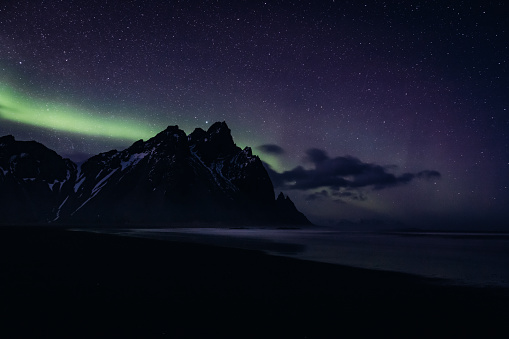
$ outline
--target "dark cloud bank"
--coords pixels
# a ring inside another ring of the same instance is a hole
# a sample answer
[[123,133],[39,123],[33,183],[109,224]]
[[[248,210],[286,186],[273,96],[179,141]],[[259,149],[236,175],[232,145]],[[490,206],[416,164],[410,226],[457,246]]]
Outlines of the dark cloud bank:
[[[314,148],[306,151],[306,162],[311,163],[314,168],[309,169],[299,166],[291,170],[280,173],[276,172],[266,163],[266,167],[275,187],[288,190],[294,189],[301,190],[323,189],[322,191],[309,195],[307,199],[312,200],[324,198],[346,198],[359,200],[367,199],[360,189],[367,188],[378,190],[409,183],[415,179],[437,179],[441,177],[439,171],[425,170],[415,173],[404,173],[399,176],[388,171],[395,166],[383,166],[371,163],[366,163],[352,156],[341,156],[330,158],[324,150]],[[333,193],[330,193],[325,189],[329,189]]]

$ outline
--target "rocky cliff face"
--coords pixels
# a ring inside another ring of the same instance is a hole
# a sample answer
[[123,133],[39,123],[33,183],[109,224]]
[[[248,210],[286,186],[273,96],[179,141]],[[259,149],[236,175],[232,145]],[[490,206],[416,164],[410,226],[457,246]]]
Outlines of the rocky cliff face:
[[[305,216],[299,212],[287,197],[274,199],[273,186],[259,158],[253,155],[250,148],[241,149],[234,144],[229,127],[223,122],[214,123],[207,131],[198,128],[188,136],[176,126],[171,126],[147,141],[137,141],[131,147],[119,152],[115,150],[97,155],[78,166],[36,142],[18,142],[11,136],[0,138],[0,197],[2,203],[0,213],[10,211],[4,223],[41,222],[57,222],[69,224],[141,225],[164,226],[175,224],[200,223],[251,224],[310,224]],[[32,212],[27,215],[24,211],[30,208]]]

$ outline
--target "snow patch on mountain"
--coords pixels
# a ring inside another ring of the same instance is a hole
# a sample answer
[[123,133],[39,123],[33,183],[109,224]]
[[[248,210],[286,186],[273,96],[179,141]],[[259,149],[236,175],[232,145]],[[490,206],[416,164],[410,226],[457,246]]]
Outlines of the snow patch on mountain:
[[59,182],[56,178],[53,182],[54,183],[48,183],[49,188],[52,192],[53,190],[53,188],[56,183],[60,183]]
[[[76,193],[85,180],[86,179],[84,175],[81,171],[82,169],[81,164],[80,163],[77,167],[76,181],[74,187],[74,192]],[[84,176],[81,178],[82,174]]]
[[[146,156],[150,153],[148,152],[144,152],[142,153],[136,153],[130,156],[130,158],[126,161],[121,161],[121,171],[124,171],[127,167],[134,166]],[[155,146],[152,150],[151,154],[154,152],[155,148]]]
[[76,193],[81,185],[82,185],[86,178],[84,175],[83,178],[74,185],[74,192]]
[[92,190],[92,192],[91,196],[76,209],[71,215],[73,215],[79,210],[88,202],[95,197],[106,184],[108,179],[116,172],[118,168],[116,169],[115,169],[98,182]]
[[82,164],[78,164],[76,169],[77,171],[76,176],[76,180],[80,180],[79,179],[82,174],[81,172],[82,168]]
[[216,175],[212,169],[205,165],[205,164],[202,160],[197,154],[198,153],[194,152],[191,148],[191,153],[194,157],[194,159],[198,161],[201,165],[209,171],[213,179],[219,188],[221,188],[224,192],[224,189],[221,184],[218,180]]
[[54,221],[55,221],[59,219],[60,217],[60,213],[61,209],[63,206],[67,201],[69,197],[70,196],[67,196],[58,208],[57,210],[55,219],[51,220]]
[[103,178],[98,182],[92,190],[92,197],[96,195],[105,185],[106,184],[108,179],[116,172],[118,168],[116,168],[111,172],[109,173]]
[[226,178],[222,172],[223,166],[224,168],[224,163],[222,162],[214,162],[211,164],[211,168],[226,182],[230,189],[234,191],[238,191],[238,188],[232,183],[230,179]]

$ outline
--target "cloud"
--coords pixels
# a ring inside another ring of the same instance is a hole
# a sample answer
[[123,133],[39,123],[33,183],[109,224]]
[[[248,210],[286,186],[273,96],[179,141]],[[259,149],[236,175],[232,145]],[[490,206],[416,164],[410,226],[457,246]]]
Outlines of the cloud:
[[337,203],[345,204],[344,198],[355,200],[365,200],[365,197],[361,194],[357,192],[344,191],[344,192],[333,191],[332,193],[324,189],[323,190],[306,195],[304,198],[307,201],[319,201],[330,200]]
[[273,144],[265,144],[257,147],[259,149],[263,152],[266,153],[276,155],[280,155],[285,153],[284,149],[281,147],[277,145]]
[[342,201],[341,199],[345,198],[353,200],[362,201],[368,200],[367,199],[367,197],[362,191],[358,190],[348,190],[346,191],[333,191],[331,195],[338,198],[339,199],[335,201]]
[[329,158],[328,157],[325,151],[319,149],[313,148],[306,151],[306,155],[307,155],[305,159],[307,162],[315,163],[321,163],[327,160]]
[[329,194],[328,191],[324,190],[323,190],[319,192],[315,192],[305,196],[305,200],[310,201],[322,200],[325,198],[329,198]]
[[[330,158],[324,150],[314,148],[306,151],[305,161],[312,164],[314,168],[309,169],[299,166],[291,170],[280,173],[275,171],[266,164],[266,167],[275,187],[283,189],[309,190],[322,189],[329,189],[335,193],[337,197],[343,197],[359,200],[365,200],[365,196],[357,192],[353,193],[352,191],[367,187],[378,190],[405,184],[409,183],[415,179],[437,179],[441,176],[438,171],[430,170],[426,170],[415,173],[405,173],[397,175],[388,171],[395,166],[383,166],[376,164],[363,162],[359,159],[351,156],[342,156]],[[311,200],[317,198],[324,197],[315,193],[308,196]]]

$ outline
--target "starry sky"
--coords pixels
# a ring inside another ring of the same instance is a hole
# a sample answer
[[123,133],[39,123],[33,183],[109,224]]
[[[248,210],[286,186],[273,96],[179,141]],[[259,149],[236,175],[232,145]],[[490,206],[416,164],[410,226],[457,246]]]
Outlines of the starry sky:
[[95,153],[125,148],[138,139],[147,139],[170,125],[178,125],[189,134],[196,127],[204,128],[216,121],[226,121],[238,146],[251,146],[265,163],[278,192],[283,190],[313,222],[324,225],[344,225],[347,221],[362,226],[371,220],[430,229],[507,229],[509,196],[509,127],[508,30],[509,6],[503,1],[167,1],[50,0],[34,3],[27,1],[3,1],[0,7],[0,135],[13,134],[17,140],[36,140],[77,162]]

